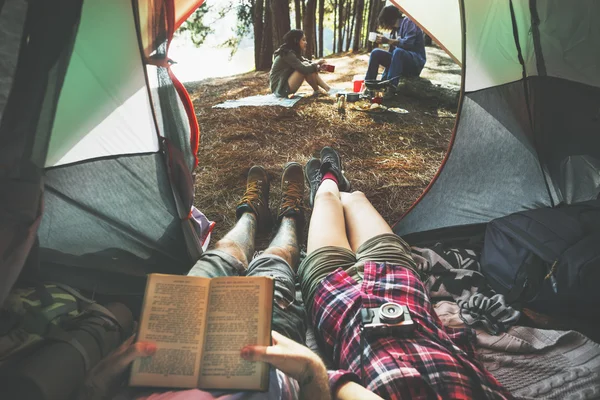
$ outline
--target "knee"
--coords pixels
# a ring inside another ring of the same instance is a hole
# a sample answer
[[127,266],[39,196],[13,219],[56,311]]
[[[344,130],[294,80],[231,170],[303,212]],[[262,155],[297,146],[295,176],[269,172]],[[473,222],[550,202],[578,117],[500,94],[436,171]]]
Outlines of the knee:
[[341,197],[342,205],[346,206],[351,204],[354,203],[368,201],[368,200],[363,192],[359,191],[355,191],[351,193],[344,193]]
[[409,54],[407,50],[400,48],[395,48],[392,55],[393,58],[398,59],[398,58],[403,59],[409,56]]
[[291,255],[292,251],[293,250],[288,248],[282,247],[278,247],[273,246],[266,249],[263,253],[264,254],[268,254],[272,255],[277,256],[285,260],[286,260],[289,264],[292,257]]
[[376,59],[380,58],[381,55],[385,53],[389,53],[387,51],[382,49],[377,48],[372,50],[370,55],[370,59]]
[[222,251],[232,256],[241,262],[246,268],[248,264],[245,253],[241,247],[234,241],[227,239],[220,239],[215,245],[215,250]]
[[337,201],[341,200],[338,194],[328,190],[320,190],[316,193],[314,202],[317,203],[317,201],[321,202],[328,201],[326,202]]

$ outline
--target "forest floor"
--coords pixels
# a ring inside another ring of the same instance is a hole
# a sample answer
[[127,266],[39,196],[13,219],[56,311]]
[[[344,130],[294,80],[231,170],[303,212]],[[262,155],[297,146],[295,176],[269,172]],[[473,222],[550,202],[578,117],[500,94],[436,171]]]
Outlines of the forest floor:
[[[345,173],[352,183],[354,189],[364,192],[384,218],[391,224],[395,223],[422,193],[439,168],[447,150],[455,120],[456,104],[449,104],[435,96],[405,95],[401,94],[383,104],[408,110],[407,114],[384,113],[374,114],[348,109],[344,116],[338,113],[335,98],[323,97],[301,99],[293,108],[273,107],[243,107],[235,109],[213,109],[212,106],[229,99],[269,93],[268,72],[252,72],[234,76],[207,80],[186,84],[194,104],[201,131],[198,167],[195,176],[195,205],[217,224],[211,241],[219,240],[235,223],[235,207],[244,192],[247,171],[254,163],[265,167],[271,179],[271,211],[276,214],[281,196],[280,181],[283,164],[291,160],[304,164],[324,146],[328,145],[338,149],[342,157]],[[460,67],[438,47],[427,47],[428,60],[421,76],[431,81],[433,89],[444,88],[457,93],[460,87],[461,73]],[[333,87],[351,90],[353,76],[367,71],[368,53],[338,55],[327,60],[336,66],[335,73],[323,74],[324,80]],[[268,237],[258,239],[258,245],[267,245]],[[310,92],[309,86],[303,86],[299,91]]]

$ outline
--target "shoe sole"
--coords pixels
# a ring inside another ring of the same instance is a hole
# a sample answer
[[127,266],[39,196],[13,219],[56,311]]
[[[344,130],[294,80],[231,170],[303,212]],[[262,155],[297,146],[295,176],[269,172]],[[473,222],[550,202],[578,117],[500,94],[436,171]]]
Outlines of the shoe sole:
[[313,196],[311,182],[309,177],[308,168],[309,164],[314,160],[316,160],[319,164],[320,167],[320,160],[314,157],[312,157],[306,164],[303,169],[304,171],[304,175],[309,191],[309,204],[311,208],[314,206],[314,195],[316,195],[316,189],[314,194]]

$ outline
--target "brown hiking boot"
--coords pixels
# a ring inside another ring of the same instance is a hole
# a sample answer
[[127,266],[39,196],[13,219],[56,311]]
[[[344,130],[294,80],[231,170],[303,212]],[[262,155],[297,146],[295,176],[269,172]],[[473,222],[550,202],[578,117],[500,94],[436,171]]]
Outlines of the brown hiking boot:
[[269,207],[269,182],[267,173],[262,166],[253,166],[248,173],[246,190],[242,198],[236,208],[236,219],[239,220],[244,213],[249,212],[253,213],[256,217],[259,231],[267,231],[270,227],[272,220],[271,213]]
[[282,200],[278,213],[278,222],[284,217],[295,217],[299,227],[304,223],[304,207],[303,203],[304,191],[304,172],[302,166],[296,162],[290,162],[285,165],[281,180]]

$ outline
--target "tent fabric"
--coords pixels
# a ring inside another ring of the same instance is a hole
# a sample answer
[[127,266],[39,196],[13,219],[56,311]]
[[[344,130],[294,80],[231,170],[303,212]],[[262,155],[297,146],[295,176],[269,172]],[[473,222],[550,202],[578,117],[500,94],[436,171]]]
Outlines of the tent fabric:
[[28,2],[21,0],[9,0],[0,5],[0,33],[5,39],[0,42],[0,120],[2,120],[3,111],[6,105],[13,81],[16,70],[17,60],[21,43],[21,39],[28,7]]
[[96,283],[109,272],[123,276],[136,276],[143,277],[149,272],[184,273],[190,268],[190,261],[182,235],[181,222],[176,210],[164,160],[161,154],[155,153],[144,155],[131,155],[100,159],[46,170],[44,217],[38,233],[40,244],[40,255],[46,275],[52,275],[53,269],[49,262],[69,267],[71,274],[60,276],[60,282],[71,283],[69,275],[84,274],[91,284]]
[[83,5],[79,31],[61,94],[48,152],[46,168],[95,158],[126,154],[155,152],[159,150],[157,133],[153,118],[141,60],[135,27],[132,23],[134,16],[131,4],[120,0],[108,0],[98,1],[86,0]]
[[458,64],[462,64],[462,49],[461,18],[458,0],[429,0],[425,2],[420,0],[391,0],[391,3],[398,7],[436,41]]
[[[6,19],[10,9],[19,11],[12,24],[2,25],[0,47],[3,52],[1,89],[6,103],[0,122],[0,166],[0,247],[1,257],[0,302],[14,283],[34,242],[45,278],[72,283],[76,287],[95,290],[100,286],[105,293],[131,293],[132,288],[142,288],[148,272],[185,273],[201,253],[204,234],[191,218],[193,187],[191,172],[195,165],[199,137],[197,123],[188,95],[167,66],[159,70],[155,89],[149,88],[141,35],[143,29],[157,46],[147,54],[168,60],[166,49],[172,33],[175,1],[151,0],[153,8],[148,19],[141,20],[138,1],[100,0],[59,0],[55,2],[28,2],[9,0],[0,3],[0,18]],[[12,46],[5,45],[5,34],[13,38]],[[15,5],[28,5],[26,16]]]
[[[451,226],[483,223],[516,211],[550,205],[551,202],[528,127],[527,117],[522,111],[524,102],[521,82],[517,82],[465,96],[452,149],[439,175],[426,194],[416,205],[394,228],[399,235]],[[494,168],[484,168],[485,164]]]
[[463,85],[456,125],[447,156],[438,173],[421,197],[394,227],[396,233],[403,235],[442,229],[448,227],[486,223],[495,218],[526,209],[595,199],[600,193],[600,92],[596,86],[600,72],[600,32],[593,17],[600,15],[599,3],[592,0],[583,0],[575,4],[551,0],[479,2],[475,0],[460,0],[464,28]]

